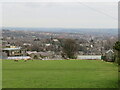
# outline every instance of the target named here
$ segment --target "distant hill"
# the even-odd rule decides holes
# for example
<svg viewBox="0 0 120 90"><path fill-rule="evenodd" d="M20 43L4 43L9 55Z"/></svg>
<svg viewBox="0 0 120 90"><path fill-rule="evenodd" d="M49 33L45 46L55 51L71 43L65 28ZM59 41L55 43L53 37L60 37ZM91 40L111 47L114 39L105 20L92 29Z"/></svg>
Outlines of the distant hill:
<svg viewBox="0 0 120 90"><path fill-rule="evenodd" d="M118 29L113 28L109 28L105 29L106 28L101 29L100 27L100 29L98 28L94 29L96 28L29 28L19 27L21 28L17 27L3 27L3 29L8 30L21 30L19 31L23 30L27 31L25 30L32 31L38 31L51 32L60 32L71 33L75 33L88 34L102 34L107 35L105 34L109 35L107 34L112 35L118 35Z"/></svg>

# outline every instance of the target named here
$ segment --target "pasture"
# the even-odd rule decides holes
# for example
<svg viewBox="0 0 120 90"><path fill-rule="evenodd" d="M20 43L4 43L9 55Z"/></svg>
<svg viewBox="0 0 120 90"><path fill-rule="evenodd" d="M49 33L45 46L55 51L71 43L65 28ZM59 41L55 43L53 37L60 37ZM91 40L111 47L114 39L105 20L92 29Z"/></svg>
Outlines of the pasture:
<svg viewBox="0 0 120 90"><path fill-rule="evenodd" d="M3 60L2 63L3 72L2 73L3 76L2 81L2 87L5 88L117 88L118 86L118 68L116 64L112 63L105 62L100 60L33 60L32 62L32 60L25 62L22 60L18 61L20 62L15 62L12 60Z"/></svg>

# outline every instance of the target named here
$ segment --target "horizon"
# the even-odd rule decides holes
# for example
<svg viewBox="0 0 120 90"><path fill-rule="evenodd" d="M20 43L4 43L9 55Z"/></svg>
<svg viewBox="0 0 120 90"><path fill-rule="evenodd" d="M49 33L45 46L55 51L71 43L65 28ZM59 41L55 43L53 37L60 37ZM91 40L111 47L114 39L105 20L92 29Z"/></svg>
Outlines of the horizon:
<svg viewBox="0 0 120 90"><path fill-rule="evenodd" d="M66 27L68 28L64 27L2 27L2 29L7 28L39 28L50 29L48 28L53 29L118 29L118 27L112 28L106 28L108 27L104 28L86 28L88 27L84 28L72 28Z"/></svg>
<svg viewBox="0 0 120 90"><path fill-rule="evenodd" d="M25 27L26 28L22 27L10 27L8 28L3 28L3 30L7 31L5 30L16 31L26 31L30 32L28 31L37 32L35 31L39 32L37 31L44 32L55 32L64 33L62 32L67 33L74 33L89 34L97 34L95 35L101 34L99 35L103 34L106 35L111 34L109 35L114 35L118 34L118 29L116 28L34 28L36 27L31 28L27 27L29 28Z"/></svg>

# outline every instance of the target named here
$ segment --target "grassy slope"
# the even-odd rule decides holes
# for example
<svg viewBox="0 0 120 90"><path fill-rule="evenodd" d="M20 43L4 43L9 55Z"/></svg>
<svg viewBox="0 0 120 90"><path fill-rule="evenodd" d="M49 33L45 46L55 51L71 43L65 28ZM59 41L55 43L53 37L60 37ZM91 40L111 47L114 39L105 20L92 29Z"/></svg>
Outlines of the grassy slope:
<svg viewBox="0 0 120 90"><path fill-rule="evenodd" d="M3 63L3 88L113 88L117 87L118 74L117 69L118 69L116 65L115 64L107 63L102 61L98 61L92 60L93 61L87 60L61 60L51 61L53 60L47 61L40 61L42 60L37 61L33 61L23 62L24 61L16 62L12 61L14 60L8 61L9 60L4 60Z"/></svg>
<svg viewBox="0 0 120 90"><path fill-rule="evenodd" d="M0 89L2 89L2 60L0 58Z"/></svg>

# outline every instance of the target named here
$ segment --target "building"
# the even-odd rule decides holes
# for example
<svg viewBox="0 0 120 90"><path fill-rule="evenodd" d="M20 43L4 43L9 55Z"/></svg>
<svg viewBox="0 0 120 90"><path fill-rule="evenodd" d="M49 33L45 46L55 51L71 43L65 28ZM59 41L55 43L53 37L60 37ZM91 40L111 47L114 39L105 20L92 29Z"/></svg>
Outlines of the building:
<svg viewBox="0 0 120 90"><path fill-rule="evenodd" d="M101 60L101 55L79 55L78 54L77 59L86 60Z"/></svg>
<svg viewBox="0 0 120 90"><path fill-rule="evenodd" d="M54 53L52 52L41 52L31 51L33 52L30 51L25 52L28 53L26 54L32 58L32 59L45 60L53 59L54 57Z"/></svg>
<svg viewBox="0 0 120 90"><path fill-rule="evenodd" d="M32 58L28 56L14 56L12 57L8 57L7 59L13 60L11 59L16 60L30 60Z"/></svg>
<svg viewBox="0 0 120 90"><path fill-rule="evenodd" d="M113 50L109 49L111 50L108 50L105 54L105 61L112 61L110 62L114 61L114 54Z"/></svg>
<svg viewBox="0 0 120 90"><path fill-rule="evenodd" d="M7 54L7 56L24 56L26 51L20 47L12 46L4 48L3 47L2 52L3 52Z"/></svg>

